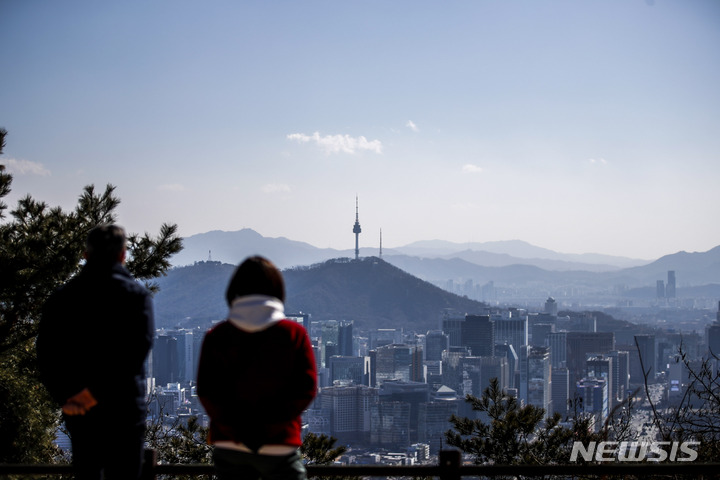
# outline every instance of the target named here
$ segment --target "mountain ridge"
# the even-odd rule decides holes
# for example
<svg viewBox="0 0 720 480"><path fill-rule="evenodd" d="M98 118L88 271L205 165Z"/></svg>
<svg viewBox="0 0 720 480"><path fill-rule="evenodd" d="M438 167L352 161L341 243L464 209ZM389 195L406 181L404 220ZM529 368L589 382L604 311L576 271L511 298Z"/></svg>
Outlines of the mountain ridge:
<svg viewBox="0 0 720 480"><path fill-rule="evenodd" d="M507 244L518 247L527 254L542 255L555 258L522 258L503 253L472 250L462 250L450 253L444 251L449 245L474 246L484 245L476 243L456 244L444 240L414 242L407 247L386 249L382 258L411 274L431 282L472 279L477 285L492 281L516 285L547 284L549 291L552 286L576 284L606 288L622 285L631 288L655 286L656 281L665 279L669 270L676 270L678 285L694 286L720 283L720 245L706 252L682 252L666 255L654 261L624 268L602 263L583 263L572 260L579 258L574 254L561 254L517 240L502 242L487 242L496 250ZM173 266L187 265L208 258L235 265L249 255L258 254L266 256L282 269L319 263L335 258L354 257L354 250L321 249L308 244L281 237L275 238L265 237L251 229L228 232L217 230L184 238L185 249L171 259ZM359 251L362 257L376 255L375 249L363 248ZM414 254L423 248L426 256Z"/></svg>

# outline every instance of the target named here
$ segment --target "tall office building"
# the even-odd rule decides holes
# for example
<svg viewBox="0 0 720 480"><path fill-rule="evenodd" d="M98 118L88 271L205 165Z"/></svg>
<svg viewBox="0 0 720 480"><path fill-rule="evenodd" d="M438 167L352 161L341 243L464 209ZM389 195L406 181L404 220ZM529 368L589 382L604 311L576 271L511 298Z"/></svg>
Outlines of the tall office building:
<svg viewBox="0 0 720 480"><path fill-rule="evenodd" d="M548 346L548 335L555 333L555 325L551 323L537 323L532 326L531 339L530 344L536 347L541 347Z"/></svg>
<svg viewBox="0 0 720 480"><path fill-rule="evenodd" d="M419 424L420 405L430 400L430 385L425 383L397 381L386 381L380 386L378 394L378 399L380 403L388 403L400 402L407 403L410 407L409 415L410 417L408 437L411 443L415 443L419 441L419 432L418 428Z"/></svg>
<svg viewBox="0 0 720 480"><path fill-rule="evenodd" d="M552 402L551 379L552 371L549 348L545 347L532 347L527 349L527 372L526 403L544 409L547 417L552 410Z"/></svg>
<svg viewBox="0 0 720 480"><path fill-rule="evenodd" d="M169 332L161 332L155 338L152 350L152 369L151 376L155 377L155 383L159 386L163 386L180 381L179 363L178 354L178 341L175 335Z"/></svg>
<svg viewBox="0 0 720 480"><path fill-rule="evenodd" d="M381 328L369 331L369 349L374 350L382 346L393 344L403 344L403 335L401 329L389 328Z"/></svg>
<svg viewBox="0 0 720 480"><path fill-rule="evenodd" d="M667 272L668 278L667 276L666 298L671 299L676 298L676 282L675 271L671 270Z"/></svg>
<svg viewBox="0 0 720 480"><path fill-rule="evenodd" d="M718 309L716 321L706 327L705 335L705 339L708 349L708 358L720 357L720 302L718 302Z"/></svg>
<svg viewBox="0 0 720 480"><path fill-rule="evenodd" d="M606 354L615 349L614 332L567 332L567 363L566 365L569 370L571 389L575 386L579 380L586 376L586 358L588 354ZM571 392L571 398L575 392Z"/></svg>
<svg viewBox="0 0 720 480"><path fill-rule="evenodd" d="M494 350L495 341L494 330L494 323L489 315L466 315L465 320L461 327L462 337L461 345L469 347L473 356L494 356Z"/></svg>
<svg viewBox="0 0 720 480"><path fill-rule="evenodd" d="M405 344L392 344L379 347L376 351L375 380L379 387L384 381L391 380L395 380L410 381L414 347L409 346Z"/></svg>
<svg viewBox="0 0 720 480"><path fill-rule="evenodd" d="M411 406L408 402L394 401L382 401L372 406L371 415L371 420L370 443L376 446L392 449L404 448L411 445L410 436Z"/></svg>
<svg viewBox="0 0 720 480"><path fill-rule="evenodd" d="M465 322L465 316L459 316L451 312L446 312L442 319L442 331L447 335L448 335L450 347L462 346L462 329Z"/></svg>
<svg viewBox="0 0 720 480"><path fill-rule="evenodd" d="M617 403L614 388L615 384L613 359L611 355L589 354L586 361L586 368L587 374L586 378L605 379L607 386L607 392L610 409Z"/></svg>
<svg viewBox="0 0 720 480"><path fill-rule="evenodd" d="M527 315L521 315L510 312L508 317L500 315L493 315L490 317L494 320L495 334L495 340L496 344L501 344L506 343L513 346L516 352L521 346L529 344L528 331L528 319Z"/></svg>
<svg viewBox="0 0 720 480"><path fill-rule="evenodd" d="M496 344L495 349L496 357L506 359L508 366L508 375L507 388L517 388L518 384L517 378L519 365L519 357L513 345L507 344Z"/></svg>
<svg viewBox="0 0 720 480"><path fill-rule="evenodd" d="M567 332L554 332L547 335L547 343L550 348L551 362L553 368L560 368L566 366L567 358Z"/></svg>
<svg viewBox="0 0 720 480"><path fill-rule="evenodd" d="M353 321L340 321L338 324L338 355L345 356L356 356L353 346Z"/></svg>
<svg viewBox="0 0 720 480"><path fill-rule="evenodd" d="M656 283L656 297L659 299L664 299L666 295L664 280L657 280Z"/></svg>
<svg viewBox="0 0 720 480"><path fill-rule="evenodd" d="M546 300L545 305L544 312L551 315L557 316L558 312L558 307L557 303L555 299L551 297L550 297Z"/></svg>
<svg viewBox="0 0 720 480"><path fill-rule="evenodd" d="M641 377L638 377L637 369L635 372L635 378L633 381L637 380L640 383L644 382L642 379L646 374L649 381L653 382L658 371L656 363L657 357L656 352L655 335L644 334L642 335L634 335L635 342L637 346L637 351L639 356L637 368L641 368L645 370L640 372Z"/></svg>
<svg viewBox="0 0 720 480"><path fill-rule="evenodd" d="M328 424L326 428L328 434L334 436L342 443L364 443L369 440L371 425L371 410L378 400L378 389L357 385L355 386L334 386L321 389L318 399L315 403L320 405L322 414L330 416L326 420ZM320 424L316 418L313 424ZM319 433L314 428L313 433Z"/></svg>
<svg viewBox="0 0 720 480"><path fill-rule="evenodd" d="M364 358L360 357L340 356L333 356L329 358L328 366L330 374L330 383L335 385L335 382L343 383L347 383L351 382L356 385L366 385L365 365Z"/></svg>
<svg viewBox="0 0 720 480"><path fill-rule="evenodd" d="M449 336L439 330L434 330L432 331L428 331L425 338L425 361L442 361L442 352L449 348Z"/></svg>
<svg viewBox="0 0 720 480"><path fill-rule="evenodd" d="M448 430L449 420L452 415L457 415L460 401L453 394L454 398L447 400L436 400L425 403L419 405L418 441L429 445L431 455L436 455L446 443L445 438L445 434Z"/></svg>
<svg viewBox="0 0 720 480"><path fill-rule="evenodd" d="M608 355L613 361L613 393L616 402L620 402L624 401L630 393L630 379L629 352L614 350L608 353Z"/></svg>
<svg viewBox="0 0 720 480"><path fill-rule="evenodd" d="M569 394L570 394L568 369L564 367L559 367L557 368L552 368L551 388L552 396L552 413L560 413L563 417L567 414L568 408Z"/></svg>
<svg viewBox="0 0 720 480"><path fill-rule="evenodd" d="M584 378L577 383L576 389L578 398L580 401L579 405L582 412L591 413L595 416L595 422L596 426L602 425L607 418L610 410L608 392L608 386L606 381L602 379L592 378Z"/></svg>

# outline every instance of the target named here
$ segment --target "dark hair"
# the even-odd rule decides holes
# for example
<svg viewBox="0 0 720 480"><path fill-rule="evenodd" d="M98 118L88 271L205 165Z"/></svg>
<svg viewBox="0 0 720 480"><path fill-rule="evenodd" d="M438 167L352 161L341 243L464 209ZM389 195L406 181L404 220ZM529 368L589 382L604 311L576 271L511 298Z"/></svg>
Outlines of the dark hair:
<svg viewBox="0 0 720 480"><path fill-rule="evenodd" d="M285 290L284 281L281 272L273 263L261 256L252 256L243 261L236 269L226 291L226 299L229 306L236 297L256 294L272 296L284 302L285 298Z"/></svg>
<svg viewBox="0 0 720 480"><path fill-rule="evenodd" d="M94 227L89 233L86 242L86 254L89 262L100 263L107 263L111 264L119 262L120 254L126 249L126 236L125 231L121 226L110 224L104 224Z"/></svg>

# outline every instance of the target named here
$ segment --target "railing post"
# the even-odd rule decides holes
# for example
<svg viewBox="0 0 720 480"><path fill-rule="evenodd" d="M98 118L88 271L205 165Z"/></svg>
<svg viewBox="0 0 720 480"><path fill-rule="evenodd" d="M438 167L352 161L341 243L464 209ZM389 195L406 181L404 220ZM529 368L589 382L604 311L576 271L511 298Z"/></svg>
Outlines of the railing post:
<svg viewBox="0 0 720 480"><path fill-rule="evenodd" d="M144 451L142 468L141 475L141 480L156 480L155 468L157 464L157 452L153 449L145 449Z"/></svg>
<svg viewBox="0 0 720 480"><path fill-rule="evenodd" d="M439 453L439 465L441 469L440 480L460 480L461 476L460 477L461 452L458 450L441 450Z"/></svg>

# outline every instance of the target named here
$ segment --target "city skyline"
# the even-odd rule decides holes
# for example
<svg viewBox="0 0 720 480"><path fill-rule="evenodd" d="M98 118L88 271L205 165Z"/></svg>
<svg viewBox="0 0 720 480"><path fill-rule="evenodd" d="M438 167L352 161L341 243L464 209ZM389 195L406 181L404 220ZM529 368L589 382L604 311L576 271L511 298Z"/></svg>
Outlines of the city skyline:
<svg viewBox="0 0 720 480"><path fill-rule="evenodd" d="M435 239L459 243L518 239L562 253L597 253L651 260L683 250L704 252L720 244L720 223L715 220L720 191L715 184L720 175L720 50L720 5L710 0L582 3L554 0L529 4L494 1L465 3L367 2L265 4L250 2L130 2L103 4L82 0L64 2L7 0L0 5L0 40L7 49L0 85L0 126L8 129L7 145L0 161L14 177L12 193L4 200L11 209L26 195L71 210L85 185L115 184L121 201L118 222L132 232L156 232L162 222L177 223L183 237L210 231L252 229L268 237L287 237L323 248L352 249L353 203L359 198L360 248L377 245L381 228L385 249Z"/></svg>

